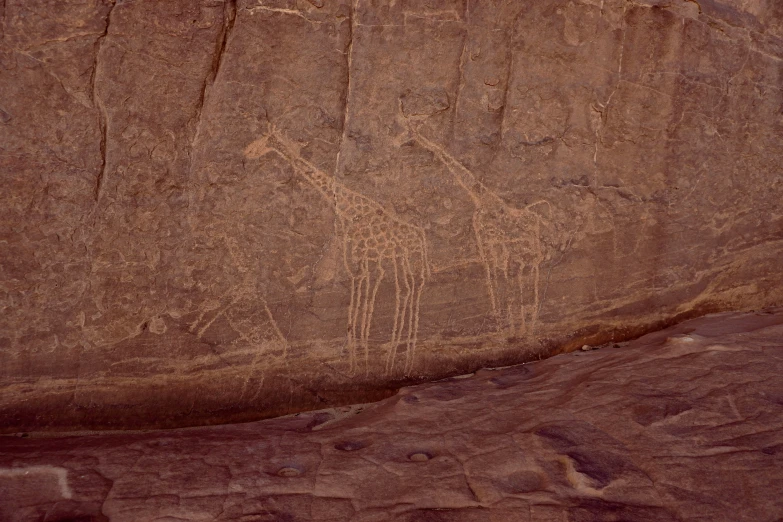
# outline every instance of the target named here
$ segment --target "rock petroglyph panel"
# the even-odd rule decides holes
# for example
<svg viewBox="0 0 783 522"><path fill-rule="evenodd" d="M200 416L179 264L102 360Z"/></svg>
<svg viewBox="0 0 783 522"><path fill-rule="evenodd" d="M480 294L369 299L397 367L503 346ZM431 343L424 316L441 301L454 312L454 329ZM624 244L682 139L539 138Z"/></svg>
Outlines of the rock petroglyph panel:
<svg viewBox="0 0 783 522"><path fill-rule="evenodd" d="M783 183L780 176L783 36L780 10L764 1L541 0L536 2L324 0L311 2L239 0L67 2L56 11L44 0L0 3L0 255L0 377L2 426L89 427L167 426L249 419L386 396L403 383L538 358L602 340L627 338L697 313L778 304L783 297L779 266L783 250Z"/></svg>

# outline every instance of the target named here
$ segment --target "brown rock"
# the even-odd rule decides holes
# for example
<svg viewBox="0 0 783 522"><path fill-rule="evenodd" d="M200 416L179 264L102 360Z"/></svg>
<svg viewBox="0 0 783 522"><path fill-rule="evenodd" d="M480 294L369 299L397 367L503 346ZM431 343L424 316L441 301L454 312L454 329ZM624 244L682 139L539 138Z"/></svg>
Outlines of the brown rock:
<svg viewBox="0 0 783 522"><path fill-rule="evenodd" d="M783 377L783 308L768 314L718 314L644 337L624 347L557 355L545 361L495 370L481 370L472 376L402 389L398 395L371 405L314 412L246 424L160 431L57 437L0 437L0 519L15 522L38 520L184 520L483 521L600 520L667 521L700 519L774 521L783 513Z"/></svg>
<svg viewBox="0 0 783 522"><path fill-rule="evenodd" d="M0 430L166 427L245 420L386 397L401 385L630 338L700 313L781 304L783 118L783 12L777 3L758 0L638 1L435 2L297 1L6 1L0 4L0 291Z"/></svg>

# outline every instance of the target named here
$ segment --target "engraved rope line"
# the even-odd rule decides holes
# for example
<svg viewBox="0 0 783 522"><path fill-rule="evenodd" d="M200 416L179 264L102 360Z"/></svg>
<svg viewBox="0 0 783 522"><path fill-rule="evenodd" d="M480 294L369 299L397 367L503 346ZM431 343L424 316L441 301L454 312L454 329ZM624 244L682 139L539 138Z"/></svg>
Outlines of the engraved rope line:
<svg viewBox="0 0 783 522"><path fill-rule="evenodd" d="M364 350L365 370L369 374L369 342L374 311L380 285L388 275L393 278L395 293L395 310L385 369L387 376L392 372L399 345L404 343L406 347L404 373L409 375L412 368L418 334L421 294L430 272L425 234L422 228L392 216L376 201L346 187L302 157L297 146L270 125L269 135L253 143L261 145L254 154L257 158L269 151L275 151L288 161L300 175L320 193L332 205L336 215L335 228L337 234L342 240L343 264L351 279L350 298L348 308L347 343L351 373L357 370L356 352L358 346Z"/></svg>
<svg viewBox="0 0 783 522"><path fill-rule="evenodd" d="M471 220L480 260L485 270L486 285L493 314L502 326L506 326L511 335L533 334L540 309L540 265L546 258L546 252L542 243L542 232L543 216L533 209L545 208L551 214L549 201L540 200L521 208L511 207L479 181L472 172L443 148L425 137L409 121L407 126L415 140L438 157L446 166L459 186L465 190L476 207ZM532 303L525 304L526 286L532 286ZM408 120L400 108L401 115ZM518 264L515 271L513 263Z"/></svg>
<svg viewBox="0 0 783 522"><path fill-rule="evenodd" d="M260 296L263 314L268 322L270 331L266 332L257 328L257 322L247 319L232 319L231 312L239 307L245 310L250 309L254 301L259 300L259 295L252 298L244 292L235 293L236 287L232 286L211 306L201 309L199 315L189 326L189 331L193 333L200 339L216 320L223 317L240 338L252 345L260 346L262 341L267 347L271 345L281 350L284 362L289 348L288 341L281 330L270 309L268 302L264 296ZM260 349L256 349L252 359L248 365L245 373L240 395L240 401L246 397L251 378L255 376L263 353ZM263 388L259 385L250 400L255 401ZM230 365L218 352L214 353L225 365ZM262 385L265 377L261 374L260 379ZM203 319L210 314L208 321Z"/></svg>

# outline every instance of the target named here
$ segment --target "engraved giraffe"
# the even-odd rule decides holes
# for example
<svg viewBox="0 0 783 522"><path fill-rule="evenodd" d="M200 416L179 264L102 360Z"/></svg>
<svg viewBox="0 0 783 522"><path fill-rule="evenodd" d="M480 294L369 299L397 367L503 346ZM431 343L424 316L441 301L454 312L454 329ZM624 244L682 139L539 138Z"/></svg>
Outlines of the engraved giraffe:
<svg viewBox="0 0 783 522"><path fill-rule="evenodd" d="M548 233L548 221L536 209L552 212L549 203L545 200L538 201L521 208L512 207L490 190L466 167L443 148L425 137L413 125L408 124L415 140L432 152L445 164L459 186L465 190L476 207L472 217L472 225L480 259L485 271L487 289L493 314L502 326L506 327L511 335L533 334L538 317L540 298L540 266L547 257L547 249L542 237L544 233Z"/></svg>
<svg viewBox="0 0 783 522"><path fill-rule="evenodd" d="M412 369L416 346L422 290L430 274L424 229L392 216L376 201L346 187L302 157L297 146L270 125L270 131L261 147L275 151L285 158L303 178L313 186L333 207L336 215L335 226L337 235L342 238L343 263L351 279L350 299L348 309L347 341L351 372L356 370L356 352L357 344L364 348L365 370L369 374L369 339L376 300L380 286L388 272L393 275L395 294L395 310L385 369L387 375L392 372L399 345L405 342L406 354L404 371L407 376Z"/></svg>

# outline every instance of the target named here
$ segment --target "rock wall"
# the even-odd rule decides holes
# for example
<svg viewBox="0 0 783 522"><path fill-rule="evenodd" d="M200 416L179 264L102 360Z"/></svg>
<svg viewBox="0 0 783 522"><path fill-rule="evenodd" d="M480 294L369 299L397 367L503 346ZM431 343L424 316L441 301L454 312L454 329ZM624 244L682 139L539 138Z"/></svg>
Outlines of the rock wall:
<svg viewBox="0 0 783 522"><path fill-rule="evenodd" d="M385 396L404 383L537 358L585 344L625 339L688 316L724 309L749 309L783 303L783 168L783 5L773 0L555 0L500 2L471 0L65 1L7 0L0 5L0 221L2 312L0 319L0 430L169 426L251 419Z"/></svg>

